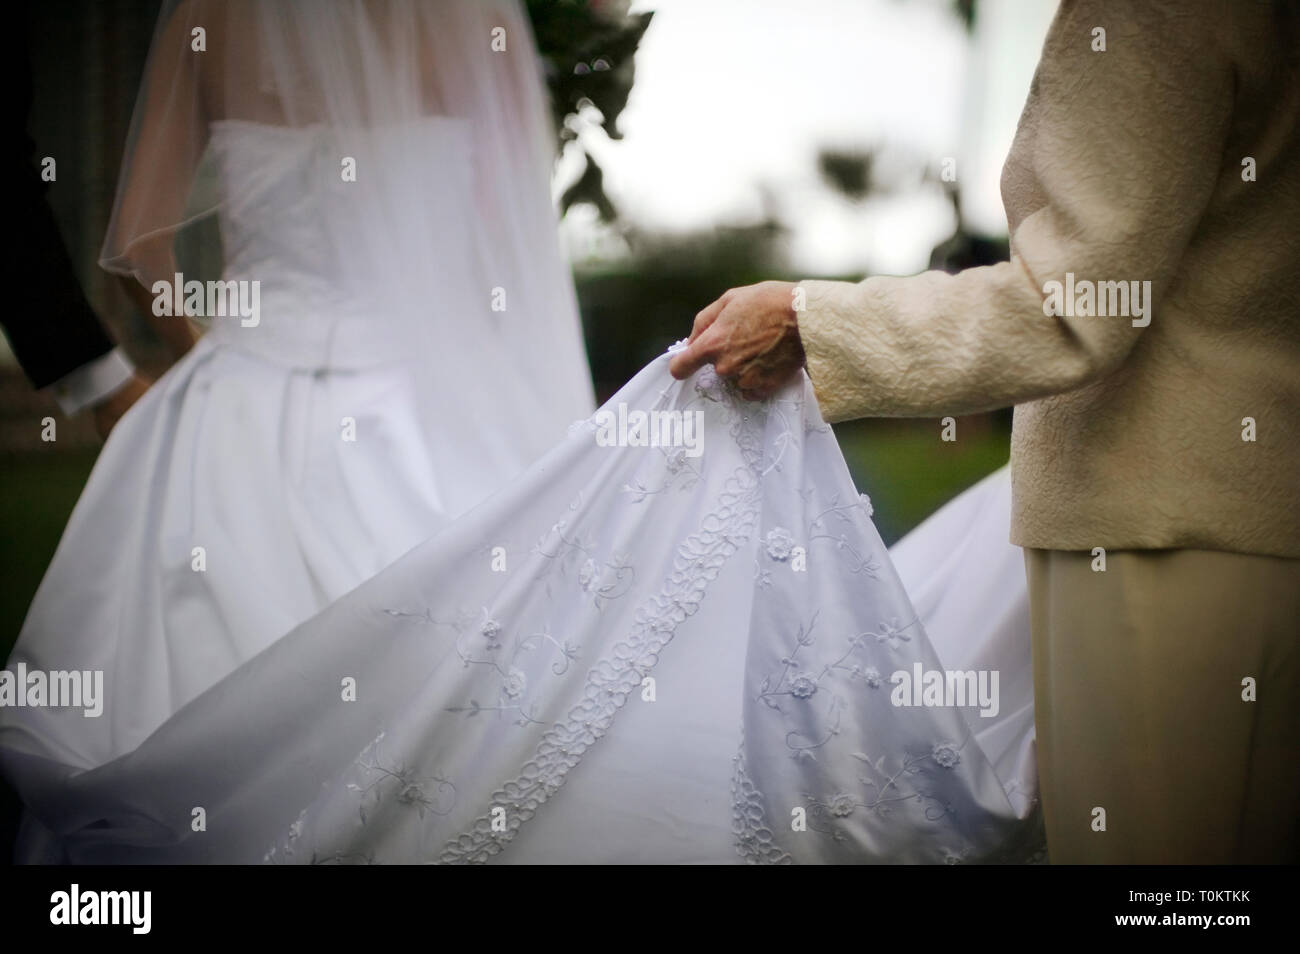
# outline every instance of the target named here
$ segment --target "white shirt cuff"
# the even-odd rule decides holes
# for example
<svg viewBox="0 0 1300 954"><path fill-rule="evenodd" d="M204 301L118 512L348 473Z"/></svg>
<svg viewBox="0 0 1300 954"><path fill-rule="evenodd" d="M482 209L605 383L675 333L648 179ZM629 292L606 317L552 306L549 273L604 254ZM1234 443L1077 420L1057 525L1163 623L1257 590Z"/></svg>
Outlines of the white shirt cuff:
<svg viewBox="0 0 1300 954"><path fill-rule="evenodd" d="M49 387L64 414L70 417L89 407L102 402L127 383L134 373L134 367L120 347L68 373Z"/></svg>

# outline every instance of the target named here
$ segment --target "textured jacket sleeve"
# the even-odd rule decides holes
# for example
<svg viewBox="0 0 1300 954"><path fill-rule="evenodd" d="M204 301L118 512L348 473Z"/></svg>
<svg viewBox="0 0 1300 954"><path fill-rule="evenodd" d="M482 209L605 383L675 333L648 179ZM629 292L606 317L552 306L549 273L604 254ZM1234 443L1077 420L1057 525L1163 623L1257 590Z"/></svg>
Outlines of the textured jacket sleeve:
<svg viewBox="0 0 1300 954"><path fill-rule="evenodd" d="M1216 19L1202 4L1122 0L1064 0L1052 24L1001 182L1011 230L1011 261L950 275L931 271L912 277L873 277L859 283L805 281L806 308L798 315L810 376L828 421L867 416L930 416L981 411L1065 392L1104 377L1121 365L1143 331L1128 318L1045 314L1046 282L1066 282L1066 272L1089 282L1150 281L1153 321L1220 175L1239 172L1222 158L1235 94L1232 60L1215 38ZM1094 50L1099 28L1105 31L1105 51Z"/></svg>

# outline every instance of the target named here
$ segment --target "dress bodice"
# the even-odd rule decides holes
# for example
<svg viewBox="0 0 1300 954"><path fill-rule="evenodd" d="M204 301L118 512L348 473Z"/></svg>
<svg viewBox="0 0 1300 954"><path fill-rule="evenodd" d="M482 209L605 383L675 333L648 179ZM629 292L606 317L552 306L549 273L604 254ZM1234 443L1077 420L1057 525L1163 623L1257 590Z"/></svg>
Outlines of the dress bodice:
<svg viewBox="0 0 1300 954"><path fill-rule="evenodd" d="M321 124L291 128L234 119L212 123L209 151L217 181L224 281L258 282L257 324L234 317L213 317L210 332L218 341L298 365L340 367L393 359L404 351L405 318L428 323L453 314L474 274L472 258L463 236L472 228L473 144L467 122L433 115L418 121L386 128L351 131ZM433 288L441 307L432 309Z"/></svg>

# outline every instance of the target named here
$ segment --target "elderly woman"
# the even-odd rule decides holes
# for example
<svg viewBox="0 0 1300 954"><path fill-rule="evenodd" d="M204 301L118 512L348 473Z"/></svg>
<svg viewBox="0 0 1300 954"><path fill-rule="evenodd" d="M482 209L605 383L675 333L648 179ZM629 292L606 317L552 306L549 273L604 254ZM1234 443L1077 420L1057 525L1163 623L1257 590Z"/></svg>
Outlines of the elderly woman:
<svg viewBox="0 0 1300 954"><path fill-rule="evenodd" d="M676 356L671 370L682 378L709 361L752 397L765 397L805 363L826 418L947 415L1016 405L1012 453L1014 496L1010 539L1025 548L1032 613L1038 758L1050 854L1056 862L1294 862L1300 813L1300 663L1296 642L1300 605L1300 521L1295 484L1300 465L1300 82L1296 4L1262 3L1064 0L1052 26L1001 180L1011 239L1011 261L960 273L842 282L764 283L727 292L696 318L690 348ZM1137 282L1143 316L1117 293Z"/></svg>

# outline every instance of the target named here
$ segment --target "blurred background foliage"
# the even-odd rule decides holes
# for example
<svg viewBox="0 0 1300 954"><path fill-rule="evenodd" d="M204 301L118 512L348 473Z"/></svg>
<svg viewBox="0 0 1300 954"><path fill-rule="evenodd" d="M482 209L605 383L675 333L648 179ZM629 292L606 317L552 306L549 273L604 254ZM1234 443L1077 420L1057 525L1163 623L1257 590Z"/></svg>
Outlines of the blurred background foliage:
<svg viewBox="0 0 1300 954"><path fill-rule="evenodd" d="M595 114L595 122L612 141L622 138L617 122L626 105L635 79L635 53L654 13L628 14L626 3L595 0L527 0L527 6L546 80L560 149L578 141L577 119ZM567 189L560 200L561 215L575 204L586 202L596 208L602 220L610 223L618 216L603 187L603 172L589 152L583 149L584 171Z"/></svg>

